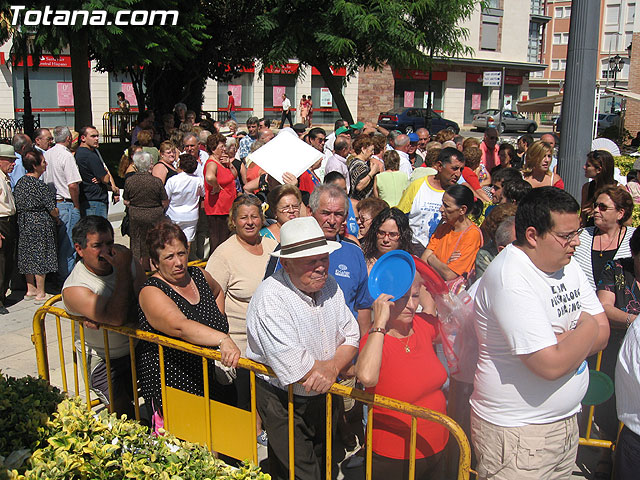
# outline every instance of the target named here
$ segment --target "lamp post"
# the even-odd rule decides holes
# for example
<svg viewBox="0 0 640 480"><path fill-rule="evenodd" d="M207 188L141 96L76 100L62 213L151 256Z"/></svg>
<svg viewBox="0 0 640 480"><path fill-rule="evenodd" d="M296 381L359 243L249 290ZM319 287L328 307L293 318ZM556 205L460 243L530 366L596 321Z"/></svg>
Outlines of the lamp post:
<svg viewBox="0 0 640 480"><path fill-rule="evenodd" d="M613 57L609 57L609 78L613 72L613 87L616 88L617 84L617 74L622 70L624 63L624 59L619 55L617 54ZM615 113L615 95L614 95L611 107L611 113Z"/></svg>

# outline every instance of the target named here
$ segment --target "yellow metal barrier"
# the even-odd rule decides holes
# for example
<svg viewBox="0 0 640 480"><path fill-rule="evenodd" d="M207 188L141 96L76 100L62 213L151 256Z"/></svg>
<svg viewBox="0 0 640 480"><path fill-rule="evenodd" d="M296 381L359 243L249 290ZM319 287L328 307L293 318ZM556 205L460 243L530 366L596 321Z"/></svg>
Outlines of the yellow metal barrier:
<svg viewBox="0 0 640 480"><path fill-rule="evenodd" d="M110 366L107 331L115 332L129 337L129 349L131 358L132 378L136 418L140 420L140 414L135 361L134 339L158 344L165 429L180 438L207 445L214 451L239 459L251 459L254 463L258 463L257 445L255 435L256 416L255 373L274 376L273 371L265 365L241 358L238 367L250 370L251 400L250 410L246 411L209 399L208 360L221 360L218 351L184 342L176 339L128 327L114 327L105 325L101 327L104 331L105 361ZM331 455L332 409L333 395L359 400L369 406L366 439L366 478L371 479L373 405L411 415L409 478L413 480L415 476L415 458L417 427L417 417L435 422L447 428L458 444L460 450L457 479L463 480L469 479L471 458L469 442L461 427L446 415L384 396L376 395L335 383L327 393L326 412L326 462L327 480L331 479L332 460ZM61 368L63 390L69 394L61 325L61 318L71 319L71 338L74 373L74 393L77 397L80 391L77 354L81 355L81 363L88 409L98 404L100 400L92 400L87 367L87 351L84 341L84 328L81 318L75 317L55 305L62 297L58 295L48 300L34 315L32 341L35 347L39 376L50 381L45 322L48 315L55 317ZM166 385L164 362L164 348L171 348L201 356L203 363L204 397L190 394ZM295 469L293 417L293 391L290 385L288 392L289 432L289 462L291 479L295 479ZM110 405L113 409L113 384L107 367ZM77 328L81 343L80 352L74 347Z"/></svg>
<svg viewBox="0 0 640 480"><path fill-rule="evenodd" d="M615 450L615 442L607 440L591 438L594 419L595 405L591 405L589 408L587 425L585 437L579 437L579 445L603 448ZM602 358L602 350L597 355L596 366L595 370L600 371ZM618 436L623 426L621 422L618 429Z"/></svg>

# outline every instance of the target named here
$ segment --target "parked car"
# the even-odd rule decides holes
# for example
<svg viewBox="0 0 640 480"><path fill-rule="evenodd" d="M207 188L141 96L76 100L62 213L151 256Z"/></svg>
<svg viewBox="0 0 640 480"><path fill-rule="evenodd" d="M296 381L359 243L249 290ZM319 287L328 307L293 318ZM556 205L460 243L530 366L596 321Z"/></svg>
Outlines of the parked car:
<svg viewBox="0 0 640 480"><path fill-rule="evenodd" d="M599 133L612 126L618 127L620 124L620 115L616 113L599 113L598 116L597 131Z"/></svg>
<svg viewBox="0 0 640 480"><path fill-rule="evenodd" d="M528 119L518 112L510 110L503 110L502 115L502 121L500 122L500 109L488 109L481 113L474 115L472 125L482 131L490 127L496 128L500 134L509 130L514 132L521 131L525 131L529 133L534 133L538 127L537 123L533 120Z"/></svg>
<svg viewBox="0 0 640 480"><path fill-rule="evenodd" d="M427 108L395 108L386 112L380 112L378 119L378 125L388 130L398 130L408 134L416 131L417 129L425 127ZM432 135L444 129L449 128L458 134L460 130L459 126L456 122L445 119L431 109L431 126L429 129L430 134Z"/></svg>

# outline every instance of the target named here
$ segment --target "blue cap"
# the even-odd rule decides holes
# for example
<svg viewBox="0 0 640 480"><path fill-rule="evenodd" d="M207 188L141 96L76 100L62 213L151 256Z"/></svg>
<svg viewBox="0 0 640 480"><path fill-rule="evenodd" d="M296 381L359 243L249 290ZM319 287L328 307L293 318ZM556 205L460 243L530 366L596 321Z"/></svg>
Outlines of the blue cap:
<svg viewBox="0 0 640 480"><path fill-rule="evenodd" d="M418 142L419 140L419 138L417 134L412 132L408 134L411 143L412 142Z"/></svg>

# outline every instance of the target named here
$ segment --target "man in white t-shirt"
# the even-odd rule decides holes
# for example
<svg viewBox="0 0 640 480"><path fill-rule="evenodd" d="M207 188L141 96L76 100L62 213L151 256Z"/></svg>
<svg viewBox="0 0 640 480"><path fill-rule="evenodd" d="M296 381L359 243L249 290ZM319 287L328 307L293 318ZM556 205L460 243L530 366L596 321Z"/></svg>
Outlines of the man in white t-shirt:
<svg viewBox="0 0 640 480"><path fill-rule="evenodd" d="M416 253L422 253L426 248L430 239L441 219L440 209L442 205L442 200L445 190L458 182L465 164L463 155L457 149L450 147L441 150L434 166L438 173L422 177L410 183L397 206L401 210L407 214L413 235L413 243Z"/></svg>
<svg viewBox="0 0 640 480"><path fill-rule="evenodd" d="M576 416L589 382L586 358L605 347L610 330L603 309L580 267L572 257L580 241L579 204L567 193L552 186L533 189L520 203L516 215L516 242L506 247L492 262L481 279L475 297L475 318L479 347L479 357L471 400L471 421L472 441L478 462L478 479L563 479L571 477L578 446L578 430Z"/></svg>
<svg viewBox="0 0 640 480"><path fill-rule="evenodd" d="M91 215L81 219L75 226L72 234L76 252L80 259L63 285L62 298L65 310L70 314L85 317L85 343L87 347L87 368L91 387L105 405L109 404L108 378L105 358L106 354L102 332L97 330L101 324L121 326L136 319L136 307L138 294L146 278L140 264L132 258L131 251L126 247L114 244L113 228L107 219L100 216ZM114 411L120 414L126 413L129 417L133 414L131 368L128 337L108 331L109 348L114 404ZM81 345L77 335L76 348L80 353Z"/></svg>

